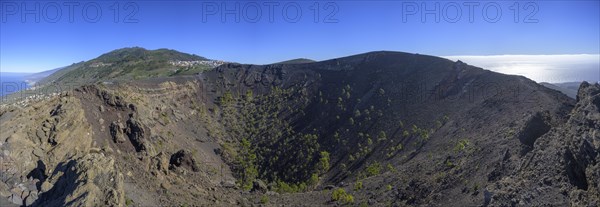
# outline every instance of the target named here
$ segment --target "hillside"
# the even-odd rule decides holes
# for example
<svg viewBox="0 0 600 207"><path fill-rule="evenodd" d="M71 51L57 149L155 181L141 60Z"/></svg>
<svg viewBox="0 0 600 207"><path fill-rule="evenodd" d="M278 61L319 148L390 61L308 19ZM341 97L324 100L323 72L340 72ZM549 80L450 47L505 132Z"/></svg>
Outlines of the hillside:
<svg viewBox="0 0 600 207"><path fill-rule="evenodd" d="M147 50L143 48L135 47L115 50L88 61L73 64L64 68L41 80L40 85L56 83L74 83L77 85L89 84L105 81L130 80L143 79L155 77L164 77L180 75L190 75L210 69L219 61L212 61L200 56L187 54L172 50L165 49L151 50Z"/></svg>
<svg viewBox="0 0 600 207"><path fill-rule="evenodd" d="M35 100L43 99L47 96L67 90L71 90L88 84L124 82L154 78L181 76L192 75L209 70L226 62L215 60L210 60L200 56L183 53L173 50L166 49L148 50L138 47L132 48L124 48L115 50L102 55L97 58L87 61L78 62L68 66L34 75L27 78L29 82L36 82L31 89L3 97L3 101L7 103L20 103L21 105Z"/></svg>
<svg viewBox="0 0 600 207"><path fill-rule="evenodd" d="M600 85L582 84L576 100L520 76L499 74L463 63L431 56L387 51L368 53L317 62L290 64L252 65L229 63L191 75L150 75L155 69L136 80L135 71L122 68L174 60L189 61L198 57L165 55L149 58L145 50L136 48L115 51L79 65L49 80L58 82L83 78L87 82L83 86L20 107L8 105L0 107L0 149L4 152L0 157L5 166L1 172L0 194L12 203L39 206L88 205L145 206L230 205L309 206L367 205L372 206L428 206L593 205L598 202L598 175L600 112ZM80 72L93 65L110 72Z"/></svg>
<svg viewBox="0 0 600 207"><path fill-rule="evenodd" d="M56 72L61 70L65 68L62 67L60 68L58 68L40 72L38 73L30 74L25 77L27 83L31 85L33 85L44 78L45 78L55 73Z"/></svg>

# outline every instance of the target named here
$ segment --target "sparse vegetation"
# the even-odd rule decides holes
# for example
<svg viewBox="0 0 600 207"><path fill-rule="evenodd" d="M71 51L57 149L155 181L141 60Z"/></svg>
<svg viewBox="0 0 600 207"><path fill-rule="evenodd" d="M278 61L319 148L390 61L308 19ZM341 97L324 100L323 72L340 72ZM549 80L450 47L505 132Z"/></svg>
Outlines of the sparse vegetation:
<svg viewBox="0 0 600 207"><path fill-rule="evenodd" d="M362 181L357 181L354 186L354 190L357 191L361 190L363 188L363 184Z"/></svg>
<svg viewBox="0 0 600 207"><path fill-rule="evenodd" d="M262 195L260 199L260 203L263 204L267 204L269 201L269 199L267 195Z"/></svg>
<svg viewBox="0 0 600 207"><path fill-rule="evenodd" d="M258 171L255 164L257 158L251 145L250 141L244 138L241 142L240 150L239 155L237 158L237 163L241 171L241 185L243 189L248 190L252 187L252 183L258 175Z"/></svg>
<svg viewBox="0 0 600 207"><path fill-rule="evenodd" d="M326 151L322 151L321 153L320 151L320 156L319 163L318 167L319 167L321 173L324 173L328 171L330 166L329 161L330 161L329 157L329 153Z"/></svg>
<svg viewBox="0 0 600 207"><path fill-rule="evenodd" d="M333 201L340 202L344 204L349 204L354 203L354 197L350 194L346 193L346 191L342 188L338 188L332 191L331 200Z"/></svg>
<svg viewBox="0 0 600 207"><path fill-rule="evenodd" d="M124 198L126 199L125 204L127 206L132 206L134 203L132 199L128 197Z"/></svg>
<svg viewBox="0 0 600 207"><path fill-rule="evenodd" d="M453 149L456 153L464 151L470 144L470 141L467 139L462 139L458 141L456 145L455 145Z"/></svg>
<svg viewBox="0 0 600 207"><path fill-rule="evenodd" d="M385 141L387 138L387 136L385 132L384 131L380 131L378 137L377 136L378 141Z"/></svg>
<svg viewBox="0 0 600 207"><path fill-rule="evenodd" d="M371 176L378 175L380 174L382 169L382 165L378 162L376 162L371 164L366 167L365 171L369 177Z"/></svg>

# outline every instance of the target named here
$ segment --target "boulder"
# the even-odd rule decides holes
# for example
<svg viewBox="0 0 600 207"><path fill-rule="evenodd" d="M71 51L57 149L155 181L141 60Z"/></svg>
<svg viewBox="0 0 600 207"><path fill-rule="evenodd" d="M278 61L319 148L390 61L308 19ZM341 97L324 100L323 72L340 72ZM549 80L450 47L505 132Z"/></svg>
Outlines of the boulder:
<svg viewBox="0 0 600 207"><path fill-rule="evenodd" d="M136 152L145 151L148 149L146 145L147 145L146 140L146 133L147 131L142 123L136 119L134 114L130 114L130 118L127 122L127 127L125 131L131 142L135 148Z"/></svg>
<svg viewBox="0 0 600 207"><path fill-rule="evenodd" d="M253 185L251 191L253 192L257 192L266 193L268 191L268 187L266 183L263 181L259 179L257 179L253 181Z"/></svg>
<svg viewBox="0 0 600 207"><path fill-rule="evenodd" d="M124 127L122 123L118 122L112 122L110 126L110 133L115 143L123 143L126 141L124 133Z"/></svg>
<svg viewBox="0 0 600 207"><path fill-rule="evenodd" d="M166 155L162 152L161 152L154 156L150 159L150 164L149 169L150 171L155 170L159 171L166 175L168 174L169 170L169 160L168 160Z"/></svg>
<svg viewBox="0 0 600 207"><path fill-rule="evenodd" d="M17 195L13 194L9 197L9 201L14 204L19 205L23 205L23 201L21 197L19 196L21 195Z"/></svg>
<svg viewBox="0 0 600 207"><path fill-rule="evenodd" d="M174 153L171 157L169 162L171 170L175 170L177 168L183 167L198 173L199 169L197 165L196 161L193 157L192 153L187 150L179 150L178 152Z"/></svg>
<svg viewBox="0 0 600 207"><path fill-rule="evenodd" d="M26 197L25 202L25 206L30 206L39 198L38 195L37 191L34 191L30 192L29 196Z"/></svg>

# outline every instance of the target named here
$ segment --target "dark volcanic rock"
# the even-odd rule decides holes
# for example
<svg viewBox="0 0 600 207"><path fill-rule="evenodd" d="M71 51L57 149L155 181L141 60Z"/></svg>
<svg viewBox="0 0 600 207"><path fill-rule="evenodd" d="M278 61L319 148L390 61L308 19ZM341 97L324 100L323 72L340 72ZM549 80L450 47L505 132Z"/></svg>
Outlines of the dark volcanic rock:
<svg viewBox="0 0 600 207"><path fill-rule="evenodd" d="M548 132L551 128L548 119L549 119L547 115L543 115L542 113L538 112L531 116L525 124L525 125L518 135L518 138L524 146L523 145L522 153L523 155L532 150L535 142L539 137Z"/></svg>
<svg viewBox="0 0 600 207"><path fill-rule="evenodd" d="M170 166L170 169L174 170L175 169L181 167L182 167L186 168L195 172L199 171L198 165L197 167L196 161L193 157L192 153L186 150L180 150L172 155L169 162Z"/></svg>
<svg viewBox="0 0 600 207"><path fill-rule="evenodd" d="M263 181L259 179L257 179L253 181L253 183L251 191L253 192L257 192L266 193L268 191L268 187L266 183Z"/></svg>
<svg viewBox="0 0 600 207"><path fill-rule="evenodd" d="M43 186L48 185L48 189L43 189L43 193L39 195L34 195L29 200L25 198L26 202L31 202L36 196L40 197L31 205L36 206L93 206L97 205L108 206L118 206L124 204L123 176L117 170L114 163L114 159L103 155L93 153L60 165L55 170L55 172L62 172L52 175L49 179ZM49 183L51 180L53 184Z"/></svg>
<svg viewBox="0 0 600 207"><path fill-rule="evenodd" d="M127 127L126 131L125 131L129 138L129 139L135 148L137 152L144 151L148 150L147 149L146 142L146 132L147 130L145 128L132 114L127 122Z"/></svg>
<svg viewBox="0 0 600 207"><path fill-rule="evenodd" d="M577 98L578 102L572 111L569 120L537 139L545 141L533 145L530 155L524 157L519 171L512 174L492 185L490 206L518 205L536 206L544 205L596 206L600 201L600 166L598 162L600 158L600 107L596 104L600 98L600 85L596 84L592 85L585 82L581 85Z"/></svg>

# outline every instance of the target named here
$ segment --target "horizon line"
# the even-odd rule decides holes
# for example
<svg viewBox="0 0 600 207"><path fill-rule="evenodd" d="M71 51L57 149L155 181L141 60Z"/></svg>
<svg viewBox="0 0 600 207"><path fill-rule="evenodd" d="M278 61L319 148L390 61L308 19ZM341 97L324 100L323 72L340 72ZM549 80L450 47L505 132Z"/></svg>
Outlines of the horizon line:
<svg viewBox="0 0 600 207"><path fill-rule="evenodd" d="M431 55L432 56L449 59L453 58L464 57L528 57L538 57L561 56L565 57L570 56L599 56L600 58L600 53L580 53L578 54L574 53L569 54L512 54L490 55ZM386 50L376 50L368 52L364 52L343 56L337 57L333 57L322 59L317 59L306 57L299 57L286 59L282 60L274 61L270 63L243 63L236 61L222 60L220 61L235 62L242 64L262 65L266 65L285 61L297 59L307 59L312 60L318 62L324 61L361 54L379 51L402 52L423 55L430 55L430 54L421 53L413 52L400 51ZM87 60L83 60L75 62L65 65L57 67L47 67L52 69L33 70L32 72L22 72L9 69L8 71L0 67L0 73L26 74L32 74L44 72L70 66L70 65L82 62L85 62L94 59L94 58ZM193 53L187 53L194 55L200 55ZM213 60L219 60L217 59L210 59ZM160 49L166 49L165 47Z"/></svg>

